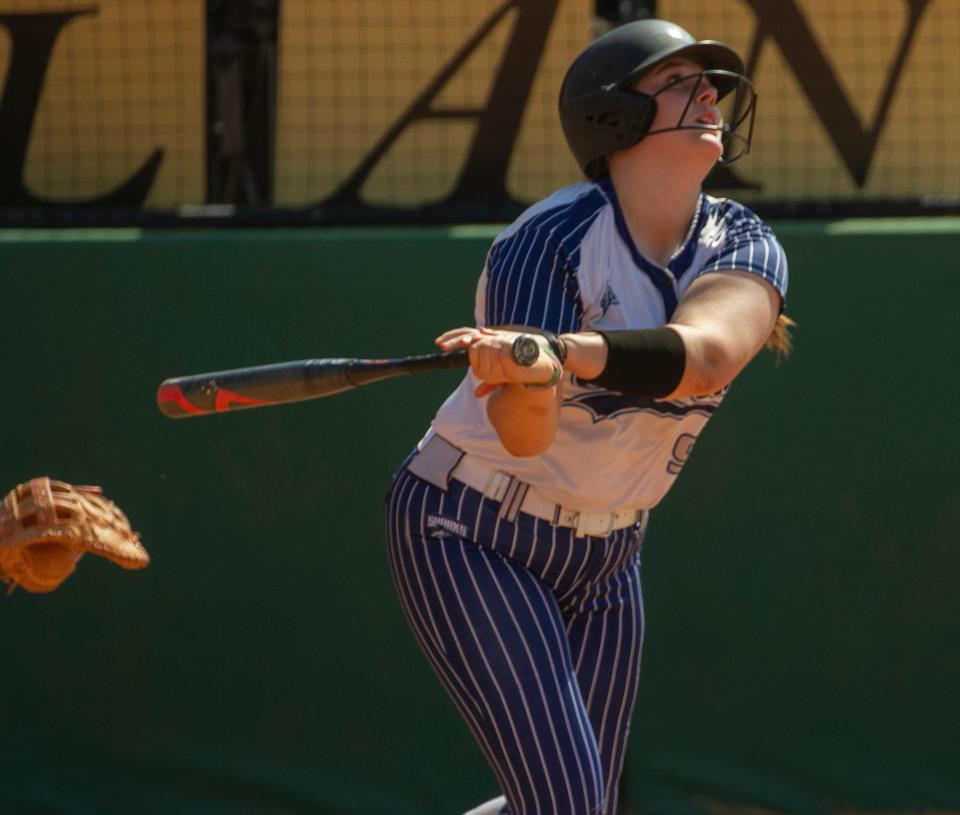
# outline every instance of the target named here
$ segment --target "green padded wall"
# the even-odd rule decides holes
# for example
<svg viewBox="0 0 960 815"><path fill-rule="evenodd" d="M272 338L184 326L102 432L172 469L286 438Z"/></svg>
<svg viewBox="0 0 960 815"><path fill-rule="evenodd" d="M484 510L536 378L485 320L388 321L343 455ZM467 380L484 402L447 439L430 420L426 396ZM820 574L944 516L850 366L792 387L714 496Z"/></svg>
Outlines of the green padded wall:
<svg viewBox="0 0 960 815"><path fill-rule="evenodd" d="M6 813L281 813L455 815L497 792L492 776L414 645L390 583L382 539L382 499L392 472L460 376L454 372L384 382L326 400L176 422L163 419L154 406L155 385L173 375L318 356L383 356L426 352L441 329L471 322L473 289L493 228L166 232L104 231L0 233L3 426L0 492L37 474L101 486L125 509L154 559L148 570L130 573L89 556L55 594L0 597L0 784ZM960 810L960 600L960 457L952 420L958 395L953 351L960 343L954 300L960 294L959 221L921 220L777 225L791 262L790 313L800 324L794 358L778 367L765 355L746 370L704 435L677 486L653 516L644 555L647 633L641 689L625 781L625 813L726 813L750 806L789 812Z"/></svg>

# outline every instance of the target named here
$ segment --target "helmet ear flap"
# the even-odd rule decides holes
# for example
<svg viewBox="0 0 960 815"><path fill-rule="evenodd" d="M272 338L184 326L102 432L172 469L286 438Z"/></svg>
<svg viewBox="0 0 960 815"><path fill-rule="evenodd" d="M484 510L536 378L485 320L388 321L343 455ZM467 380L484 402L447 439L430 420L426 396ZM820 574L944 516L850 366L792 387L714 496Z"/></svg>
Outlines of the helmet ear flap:
<svg viewBox="0 0 960 815"><path fill-rule="evenodd" d="M630 130L634 137L633 141L625 146L631 146L643 138L650 130L657 113L657 104L656 99L649 95L648 94L636 94L644 103L636 107L630 127Z"/></svg>
<svg viewBox="0 0 960 815"><path fill-rule="evenodd" d="M592 181L607 173L607 157L617 151L630 148L641 140L649 131L657 112L656 100L650 95L633 91L623 91L606 88L603 92L567 102L561 109L561 119L570 144L581 163L581 168Z"/></svg>

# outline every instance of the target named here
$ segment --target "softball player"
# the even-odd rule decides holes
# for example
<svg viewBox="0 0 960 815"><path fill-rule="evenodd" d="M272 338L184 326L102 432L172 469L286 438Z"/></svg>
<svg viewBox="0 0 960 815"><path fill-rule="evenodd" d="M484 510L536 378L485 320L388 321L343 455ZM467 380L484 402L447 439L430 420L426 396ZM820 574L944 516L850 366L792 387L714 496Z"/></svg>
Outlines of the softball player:
<svg viewBox="0 0 960 815"><path fill-rule="evenodd" d="M749 150L755 95L738 55L724 44L697 40L673 23L650 19L625 25L596 40L571 63L560 93L560 114L567 141L589 181L561 189L533 206L494 240L476 294L476 327L453 328L436 340L442 350L469 347L471 368L396 476L385 508L391 569L406 616L424 653L485 754L505 794L473 812L517 815L613 815L639 676L644 627L639 561L648 517L685 465L697 438L735 376L770 338L785 346L783 302L787 286L787 259L768 226L741 204L702 194L701 183L716 161L730 162ZM517 365L513 348L521 333L534 335L542 350L533 366Z"/></svg>

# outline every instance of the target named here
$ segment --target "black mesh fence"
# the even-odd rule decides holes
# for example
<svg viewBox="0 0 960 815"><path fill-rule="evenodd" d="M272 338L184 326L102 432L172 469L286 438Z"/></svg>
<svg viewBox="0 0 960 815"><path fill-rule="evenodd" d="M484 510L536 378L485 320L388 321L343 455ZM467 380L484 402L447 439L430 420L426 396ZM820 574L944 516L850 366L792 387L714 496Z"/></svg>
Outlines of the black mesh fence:
<svg viewBox="0 0 960 815"><path fill-rule="evenodd" d="M67 208L128 210L173 208L185 202L201 202L205 199L204 8L189 0L1 0L0 5L0 70L4 79L0 111L0 213L8 219Z"/></svg>
<svg viewBox="0 0 960 815"><path fill-rule="evenodd" d="M0 115L0 222L8 225L425 223L504 220L553 189L582 178L563 140L556 112L558 88L567 64L593 37L615 23L651 14L674 20L698 37L727 41L743 55L760 96L753 149L742 161L709 177L708 190L734 195L766 215L872 215L960 211L960 111L955 77L960 74L960 4L952 0L784 0L619 2L583 0L208 0L0 0L0 70L4 78Z"/></svg>

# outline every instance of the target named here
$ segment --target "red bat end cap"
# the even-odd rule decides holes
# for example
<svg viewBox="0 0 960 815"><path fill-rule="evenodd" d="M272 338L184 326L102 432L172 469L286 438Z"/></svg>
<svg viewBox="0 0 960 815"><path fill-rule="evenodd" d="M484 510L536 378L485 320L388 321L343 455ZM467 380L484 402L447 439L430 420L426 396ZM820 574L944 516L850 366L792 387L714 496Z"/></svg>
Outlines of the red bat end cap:
<svg viewBox="0 0 960 815"><path fill-rule="evenodd" d="M159 387L156 396L157 406L163 415L173 418L179 418L191 415L198 415L205 412L188 401L177 384L164 384Z"/></svg>
<svg viewBox="0 0 960 815"><path fill-rule="evenodd" d="M237 408L247 408L271 404L271 401L242 395L222 387L216 389L212 405L205 407L200 407L189 401L178 383L168 382L161 385L157 392L157 405L162 414L170 418L183 418L188 416L205 415L230 411Z"/></svg>

